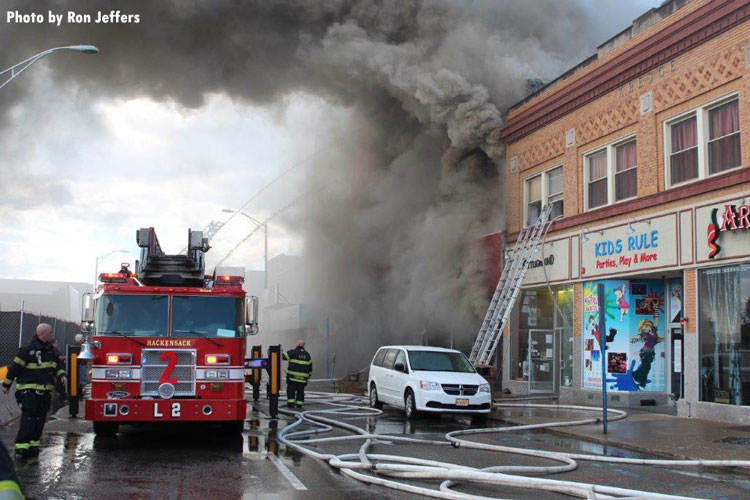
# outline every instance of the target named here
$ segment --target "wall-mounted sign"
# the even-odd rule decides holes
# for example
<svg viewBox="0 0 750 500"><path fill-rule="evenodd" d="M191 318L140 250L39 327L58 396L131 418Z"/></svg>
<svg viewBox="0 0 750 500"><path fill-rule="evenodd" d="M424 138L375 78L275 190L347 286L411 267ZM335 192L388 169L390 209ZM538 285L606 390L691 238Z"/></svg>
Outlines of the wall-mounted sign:
<svg viewBox="0 0 750 500"><path fill-rule="evenodd" d="M718 255L721 250L719 243L719 239L722 232L733 231L739 229L750 229L750 205L741 205L737 206L728 204L724 206L720 221L718 217L719 209L714 207L711 211L711 220L707 229L707 238L709 249L708 258L712 259Z"/></svg>
<svg viewBox="0 0 750 500"><path fill-rule="evenodd" d="M695 251L697 262L711 262L712 260L738 258L747 256L750 252L750 205L746 204L744 198L740 197L733 200L725 200L712 204L696 207L694 211L695 243Z"/></svg>
<svg viewBox="0 0 750 500"><path fill-rule="evenodd" d="M633 222L600 231L593 230L588 232L585 238L581 238L581 276L585 278L634 271L638 271L677 265L676 214L671 214L652 219Z"/></svg>
<svg viewBox="0 0 750 500"><path fill-rule="evenodd" d="M524 282L524 286L535 284L544 283L548 280L552 283L569 279L570 255L569 242L568 238L545 243L544 248L539 247L539 249L532 258L529 263L527 272Z"/></svg>

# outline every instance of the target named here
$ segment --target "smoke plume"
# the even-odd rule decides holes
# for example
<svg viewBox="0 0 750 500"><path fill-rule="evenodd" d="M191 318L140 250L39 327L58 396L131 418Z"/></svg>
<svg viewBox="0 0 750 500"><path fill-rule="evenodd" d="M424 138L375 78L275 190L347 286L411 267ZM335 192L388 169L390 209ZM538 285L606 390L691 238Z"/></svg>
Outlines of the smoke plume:
<svg viewBox="0 0 750 500"><path fill-rule="evenodd" d="M500 135L505 109L525 96L527 79L552 79L595 50L593 46L623 26L599 22L581 2L489 0L464 1L368 0L286 0L124 1L5 1L6 11L90 13L113 10L140 15L138 24L3 25L0 35L0 62L18 61L48 47L91 42L101 49L99 57L54 57L47 61L55 82L75 84L86 99L139 97L175 101L188 108L200 107L208 93L223 93L244 102L271 106L298 92L316 95L351 111L350 122L340 126L334 152L321 151L306 174L309 193L283 220L304 237L310 297L335 321L340 364L346 351L350 354L345 370L358 369L380 343L426 341L468 348L485 309L484 284L471 245L481 234L503 229L503 145ZM25 86L13 85L4 89L0 103L0 127L6 127L15 102L22 101ZM11 160L23 155L21 147L3 143L13 154L0 167L2 179L13 178L19 187L32 182ZM613 20L622 14L614 2L608 6ZM4 181L0 197L10 188Z"/></svg>

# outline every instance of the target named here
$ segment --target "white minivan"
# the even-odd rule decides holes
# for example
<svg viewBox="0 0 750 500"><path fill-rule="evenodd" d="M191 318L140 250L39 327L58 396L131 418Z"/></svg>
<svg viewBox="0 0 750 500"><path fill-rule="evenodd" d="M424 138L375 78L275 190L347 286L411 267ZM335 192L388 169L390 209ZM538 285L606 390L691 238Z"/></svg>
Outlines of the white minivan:
<svg viewBox="0 0 750 500"><path fill-rule="evenodd" d="M414 419L422 412L469 414L480 420L487 417L491 410L491 394L489 385L485 379L479 375L464 354L456 350L425 346L384 346L377 351L371 363L368 381L370 407L381 408L383 403L404 409L408 419Z"/></svg>

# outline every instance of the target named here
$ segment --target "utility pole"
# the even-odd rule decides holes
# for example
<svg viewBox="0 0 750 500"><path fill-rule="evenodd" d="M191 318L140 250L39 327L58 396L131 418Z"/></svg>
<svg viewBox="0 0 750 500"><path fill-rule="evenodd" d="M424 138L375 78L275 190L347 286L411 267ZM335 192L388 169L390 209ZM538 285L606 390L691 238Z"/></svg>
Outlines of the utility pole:
<svg viewBox="0 0 750 500"><path fill-rule="evenodd" d="M606 335L605 302L604 285L600 283L597 286L599 317L599 337L602 372L602 393L603 423L603 433L607 435L607 401L606 378L607 372Z"/></svg>

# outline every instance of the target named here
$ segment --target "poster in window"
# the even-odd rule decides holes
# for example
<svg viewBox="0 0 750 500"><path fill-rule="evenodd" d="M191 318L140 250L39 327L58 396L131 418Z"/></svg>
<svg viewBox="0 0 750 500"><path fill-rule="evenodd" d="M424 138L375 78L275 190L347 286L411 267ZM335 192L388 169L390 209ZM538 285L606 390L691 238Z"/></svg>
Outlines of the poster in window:
<svg viewBox="0 0 750 500"><path fill-rule="evenodd" d="M583 375L583 387L589 389L601 389L602 362L607 363L607 389L614 391L665 391L664 331L667 325L664 296L664 282L660 280L639 280L634 288L640 293L636 296L631 295L631 284L629 280L604 280L584 283L583 294L582 342L585 350L589 355L585 357ZM605 302L601 308L605 321L604 332L600 332L599 319L600 311L597 294L598 283L604 284ZM599 354L601 349L600 340L607 343L607 355L603 360Z"/></svg>
<svg viewBox="0 0 750 500"><path fill-rule="evenodd" d="M682 286L681 279L677 278L669 280L670 296L669 308L670 312L670 320L673 324L679 322L682 316Z"/></svg>

